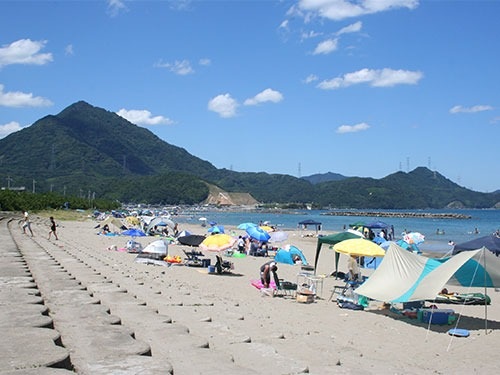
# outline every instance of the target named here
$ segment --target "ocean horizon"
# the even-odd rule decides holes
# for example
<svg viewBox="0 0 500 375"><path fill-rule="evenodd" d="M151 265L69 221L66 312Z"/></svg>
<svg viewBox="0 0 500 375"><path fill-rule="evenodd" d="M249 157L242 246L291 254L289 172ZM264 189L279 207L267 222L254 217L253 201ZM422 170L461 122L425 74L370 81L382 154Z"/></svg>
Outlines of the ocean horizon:
<svg viewBox="0 0 500 375"><path fill-rule="evenodd" d="M321 223L319 234L324 235L340 232L349 227L350 224L361 221L368 223L375 221L380 221L393 226L396 240L402 238L403 232L421 232L425 237L425 241L418 247L425 252L445 253L453 249L449 244L450 240L457 244L491 234L500 229L500 210L490 209L435 210L375 210L369 209L370 213L389 213L431 214L430 217L397 217L363 216L368 210L359 210L361 216L332 216L327 214L332 210L280 210L276 212L269 210L262 211L230 210L207 209L191 210L183 212L175 218L180 224L184 222L192 224L202 223L199 219L203 217L209 222L214 222L220 225L227 225L236 226L244 222L253 222L257 224L261 222L268 222L279 229L286 230L302 230L304 234L311 233L315 234L315 228L311 227L304 230L299 227L299 222L310 219ZM432 217L436 214L466 215L471 218L448 218ZM349 210L350 213L357 210Z"/></svg>

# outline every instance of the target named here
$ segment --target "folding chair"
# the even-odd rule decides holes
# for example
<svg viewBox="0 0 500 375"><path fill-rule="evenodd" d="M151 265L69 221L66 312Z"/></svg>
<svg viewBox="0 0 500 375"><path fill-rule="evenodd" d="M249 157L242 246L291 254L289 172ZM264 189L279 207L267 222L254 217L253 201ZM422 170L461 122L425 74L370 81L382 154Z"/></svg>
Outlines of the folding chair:
<svg viewBox="0 0 500 375"><path fill-rule="evenodd" d="M185 264L188 266L195 267L202 267L204 264L204 259L201 259L200 256L203 256L203 253L198 251L189 251L183 250L186 256L185 260Z"/></svg>
<svg viewBox="0 0 500 375"><path fill-rule="evenodd" d="M275 295L280 296L284 296L288 295L293 297L297 290L297 284L287 281L282 280L284 279L279 279L279 278L276 272L273 272L273 276L274 280L276 286Z"/></svg>
<svg viewBox="0 0 500 375"><path fill-rule="evenodd" d="M335 294L337 294L340 296L344 297L348 297L350 298L354 296L354 290L362 284L365 280L364 278L361 280L346 280L345 285L341 286L334 286L332 292L328 301L332 300Z"/></svg>
<svg viewBox="0 0 500 375"><path fill-rule="evenodd" d="M221 274L225 272L231 272L232 269L234 269L234 264L231 262L226 260L225 262L220 255L216 255L216 261L215 268L218 274Z"/></svg>

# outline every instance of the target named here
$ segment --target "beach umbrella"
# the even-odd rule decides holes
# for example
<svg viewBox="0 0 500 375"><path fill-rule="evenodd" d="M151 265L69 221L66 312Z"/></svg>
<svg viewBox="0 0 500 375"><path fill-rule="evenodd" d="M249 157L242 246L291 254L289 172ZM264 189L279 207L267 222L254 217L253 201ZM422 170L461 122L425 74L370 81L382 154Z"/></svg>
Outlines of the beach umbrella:
<svg viewBox="0 0 500 375"><path fill-rule="evenodd" d="M123 235L134 237L139 237L146 236L145 232L141 230L136 228L132 228L122 232L122 236Z"/></svg>
<svg viewBox="0 0 500 375"><path fill-rule="evenodd" d="M245 230L249 228L250 227L257 227L257 224L250 222L246 222L239 224L237 228L240 229Z"/></svg>
<svg viewBox="0 0 500 375"><path fill-rule="evenodd" d="M405 234L403 237L404 241L411 245L412 244L418 245L424 242L425 236L422 234L418 232L412 232Z"/></svg>
<svg viewBox="0 0 500 375"><path fill-rule="evenodd" d="M348 239L340 242L334 245L333 249L337 252L353 256L363 256L382 257L385 255L385 251L379 246L373 242L362 238L357 238L353 239Z"/></svg>
<svg viewBox="0 0 500 375"><path fill-rule="evenodd" d="M225 233L224 228L224 226L220 225L215 225L213 226L212 226L207 230L209 234L210 233Z"/></svg>
<svg viewBox="0 0 500 375"><path fill-rule="evenodd" d="M267 225L263 225L259 227L261 228L261 229L267 232L271 232L274 231L274 228L271 227Z"/></svg>
<svg viewBox="0 0 500 375"><path fill-rule="evenodd" d="M176 237L177 237L177 238L191 235L192 233L186 230L181 231Z"/></svg>
<svg viewBox="0 0 500 375"><path fill-rule="evenodd" d="M287 233L283 231L277 231L275 232L271 232L269 242L282 242L287 240L288 238L288 233Z"/></svg>
<svg viewBox="0 0 500 375"><path fill-rule="evenodd" d="M266 242L270 239L270 234L259 227L250 227L246 229L247 234L252 238L259 241Z"/></svg>
<svg viewBox="0 0 500 375"><path fill-rule="evenodd" d="M225 250L231 248L236 242L236 238L233 237L226 234L221 233L219 234L214 234L207 237L201 242L199 246L201 250L212 251L217 252Z"/></svg>
<svg viewBox="0 0 500 375"><path fill-rule="evenodd" d="M132 225L139 225L140 223L140 221L138 217L134 216L127 216L126 219L127 222Z"/></svg>
<svg viewBox="0 0 500 375"><path fill-rule="evenodd" d="M200 245L206 238L205 236L201 235L190 234L188 235L182 236L177 238L178 242L183 245L196 247Z"/></svg>

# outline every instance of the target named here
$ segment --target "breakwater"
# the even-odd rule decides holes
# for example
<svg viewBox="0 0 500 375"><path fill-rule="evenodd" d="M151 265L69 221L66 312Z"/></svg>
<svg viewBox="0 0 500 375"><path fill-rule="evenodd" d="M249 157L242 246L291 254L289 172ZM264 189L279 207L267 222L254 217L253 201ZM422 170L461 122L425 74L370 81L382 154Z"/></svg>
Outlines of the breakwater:
<svg viewBox="0 0 500 375"><path fill-rule="evenodd" d="M442 213L420 212L400 212L378 211L360 211L356 210L350 211L340 210L342 211L332 211L321 213L321 215L334 216L352 216L375 217L405 218L418 218L441 219L470 219L473 217L465 214L453 213Z"/></svg>

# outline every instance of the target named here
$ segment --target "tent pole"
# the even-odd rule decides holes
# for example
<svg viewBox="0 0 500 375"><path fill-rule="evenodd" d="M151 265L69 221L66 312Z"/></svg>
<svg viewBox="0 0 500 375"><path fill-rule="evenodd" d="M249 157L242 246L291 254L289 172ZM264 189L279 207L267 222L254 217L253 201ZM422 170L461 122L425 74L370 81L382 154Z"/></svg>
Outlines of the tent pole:
<svg viewBox="0 0 500 375"><path fill-rule="evenodd" d="M487 329L487 293L486 295L487 290L487 286L486 267L486 247L483 246L483 256L484 276L484 285L485 305L485 332L486 336L488 334Z"/></svg>

